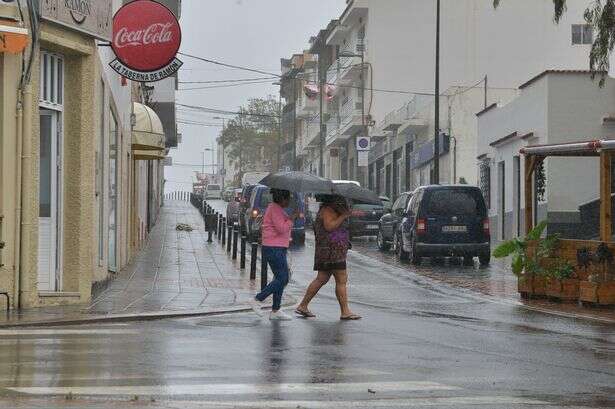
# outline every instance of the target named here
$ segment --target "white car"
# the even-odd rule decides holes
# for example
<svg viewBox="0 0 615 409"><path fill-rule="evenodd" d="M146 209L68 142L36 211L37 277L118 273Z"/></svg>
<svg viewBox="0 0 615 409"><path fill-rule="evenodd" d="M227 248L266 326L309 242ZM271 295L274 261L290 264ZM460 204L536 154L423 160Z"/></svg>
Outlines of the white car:
<svg viewBox="0 0 615 409"><path fill-rule="evenodd" d="M221 186L217 184L208 184L206 188L204 194L204 198L207 199L216 199L220 200L222 197L222 193Z"/></svg>

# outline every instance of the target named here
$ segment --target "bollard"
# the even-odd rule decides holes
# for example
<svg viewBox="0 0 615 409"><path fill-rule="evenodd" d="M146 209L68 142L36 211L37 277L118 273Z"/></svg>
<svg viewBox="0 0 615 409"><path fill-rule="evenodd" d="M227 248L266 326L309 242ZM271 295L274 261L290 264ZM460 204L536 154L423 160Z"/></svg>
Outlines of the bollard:
<svg viewBox="0 0 615 409"><path fill-rule="evenodd" d="M226 244L226 218L223 217L222 220L222 236L221 240L223 248Z"/></svg>
<svg viewBox="0 0 615 409"><path fill-rule="evenodd" d="M246 237L242 235L241 237L240 254L240 269L245 269L246 265Z"/></svg>
<svg viewBox="0 0 615 409"><path fill-rule="evenodd" d="M267 278L268 271L268 267L267 263L266 258L263 251L263 246L261 246L261 292L267 286L268 276Z"/></svg>
<svg viewBox="0 0 615 409"><path fill-rule="evenodd" d="M258 244L256 243L251 243L251 261L250 276L250 280L256 280L257 255L258 249Z"/></svg>
<svg viewBox="0 0 615 409"><path fill-rule="evenodd" d="M214 212L216 221L214 228L214 233L217 237L218 229L218 224L219 216L218 212Z"/></svg>
<svg viewBox="0 0 615 409"><path fill-rule="evenodd" d="M218 240L221 241L222 231L222 215L219 214L218 217L217 234Z"/></svg>
<svg viewBox="0 0 615 409"><path fill-rule="evenodd" d="M227 241L226 246L227 244L226 250L229 255L231 253L232 245L232 239L233 229L232 225L228 224L228 221L227 224Z"/></svg>
<svg viewBox="0 0 615 409"><path fill-rule="evenodd" d="M233 235L232 256L232 260L237 260L238 246L239 230L238 223L234 223L233 228Z"/></svg>

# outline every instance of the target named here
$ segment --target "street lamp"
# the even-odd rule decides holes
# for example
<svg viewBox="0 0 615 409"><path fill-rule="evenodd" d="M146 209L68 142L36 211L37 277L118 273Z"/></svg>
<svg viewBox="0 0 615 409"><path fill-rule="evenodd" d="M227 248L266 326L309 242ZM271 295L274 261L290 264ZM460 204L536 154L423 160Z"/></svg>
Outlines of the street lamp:
<svg viewBox="0 0 615 409"><path fill-rule="evenodd" d="M435 131L434 146L434 161L433 178L432 183L436 185L440 183L439 161L440 157L440 133L439 124L440 108L439 104L440 84L440 0L436 0L436 45L435 52L436 56L435 67L435 102L434 127Z"/></svg>
<svg viewBox="0 0 615 409"><path fill-rule="evenodd" d="M361 82L361 99L362 97L361 110L362 132L364 138L368 136L367 122L365 116L365 51L364 46L365 45L361 44L361 53L359 54L343 51L339 53L338 57L357 57L361 58L361 76L360 74ZM357 150L355 161L355 167L354 171L356 179L360 179L359 175L360 169L358 157L359 153ZM356 149L357 140L357 136L355 134L354 140Z"/></svg>
<svg viewBox="0 0 615 409"><path fill-rule="evenodd" d="M280 170L281 164L281 152L282 130L282 111L281 102L282 82L275 82L271 84L273 85L280 86L280 91L278 99L278 114L279 118L278 127L277 150L277 164L278 170Z"/></svg>

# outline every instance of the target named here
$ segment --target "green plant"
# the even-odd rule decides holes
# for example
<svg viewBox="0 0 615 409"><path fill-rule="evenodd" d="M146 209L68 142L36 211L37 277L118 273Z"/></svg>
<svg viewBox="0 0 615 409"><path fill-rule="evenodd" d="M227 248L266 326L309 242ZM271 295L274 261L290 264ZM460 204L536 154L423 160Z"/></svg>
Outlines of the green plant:
<svg viewBox="0 0 615 409"><path fill-rule="evenodd" d="M569 279L573 277L575 272L574 267L571 263L565 260L558 259L558 261L554 267L547 270L546 273L549 278L558 280L562 280Z"/></svg>
<svg viewBox="0 0 615 409"><path fill-rule="evenodd" d="M541 238L548 224L543 221L528 233L524 239L517 238L503 242L494 250L493 255L496 258L503 258L511 256L511 267L513 274L519 277L528 274L545 275L545 268L541 265L540 261L546 258L552 257L559 243L559 237L556 235L547 236L546 238ZM528 254L528 248L530 242L536 242L537 245L533 254Z"/></svg>

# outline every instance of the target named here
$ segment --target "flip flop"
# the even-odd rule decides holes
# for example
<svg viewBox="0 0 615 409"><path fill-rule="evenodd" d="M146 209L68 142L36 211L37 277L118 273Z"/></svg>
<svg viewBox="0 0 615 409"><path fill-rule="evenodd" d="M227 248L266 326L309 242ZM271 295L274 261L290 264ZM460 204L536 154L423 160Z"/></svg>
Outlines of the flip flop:
<svg viewBox="0 0 615 409"><path fill-rule="evenodd" d="M340 317L340 320L345 321L358 320L362 319L362 317L355 314L350 315L345 317Z"/></svg>
<svg viewBox="0 0 615 409"><path fill-rule="evenodd" d="M295 313L298 315L304 318L314 318L317 316L315 315L309 311L304 311L297 309L296 308Z"/></svg>

